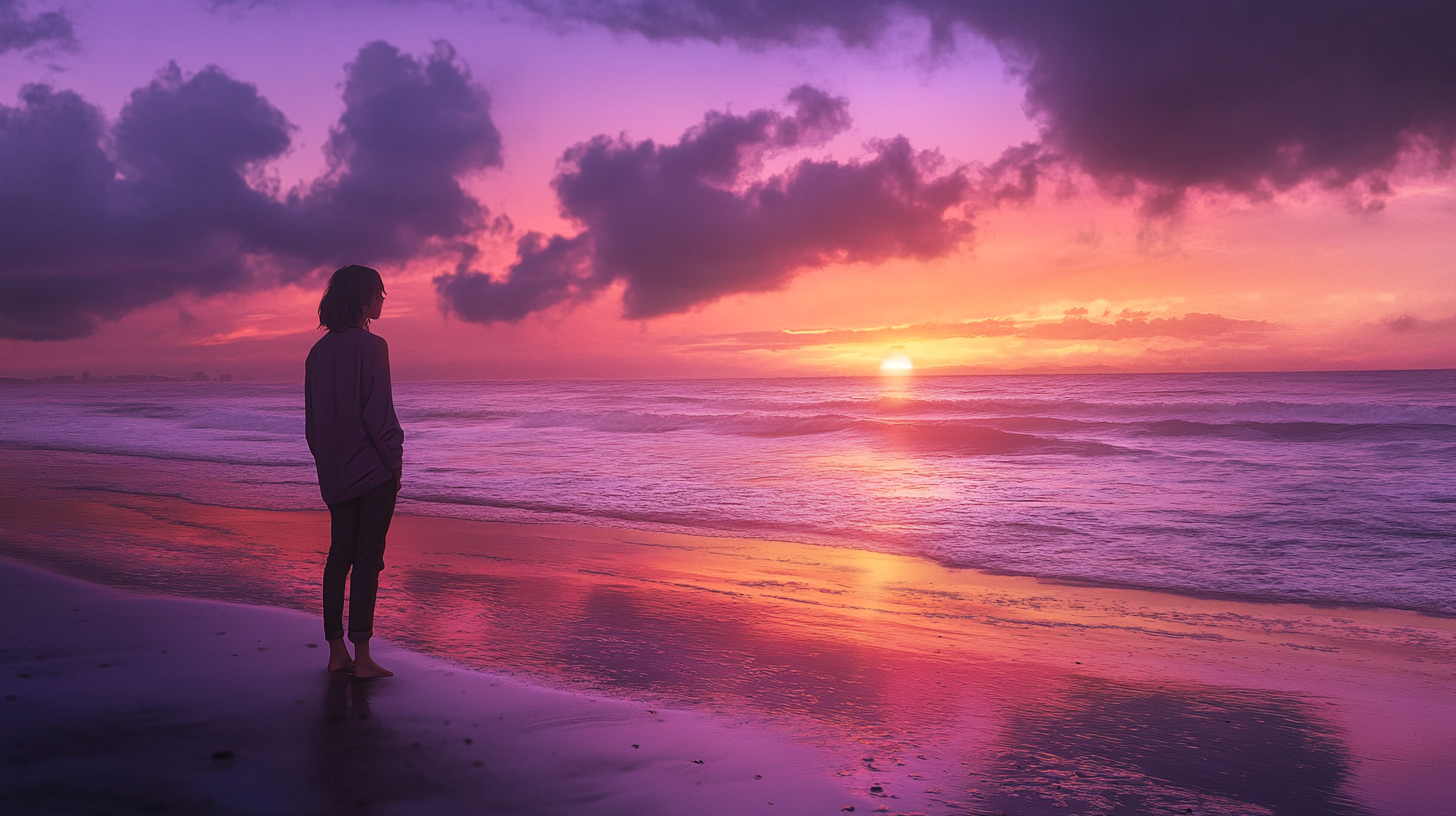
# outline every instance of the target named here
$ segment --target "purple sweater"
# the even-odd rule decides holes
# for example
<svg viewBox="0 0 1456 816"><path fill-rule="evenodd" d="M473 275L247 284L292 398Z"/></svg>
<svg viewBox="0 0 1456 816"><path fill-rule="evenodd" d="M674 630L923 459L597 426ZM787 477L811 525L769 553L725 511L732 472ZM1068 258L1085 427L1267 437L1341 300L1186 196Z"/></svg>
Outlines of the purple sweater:
<svg viewBox="0 0 1456 816"><path fill-rule="evenodd" d="M309 353L305 368L306 438L316 464L320 491L324 502L331 504L355 498L392 479L402 470L403 434L393 406L387 342L366 330L355 328L342 331L331 331L318 340Z"/></svg>

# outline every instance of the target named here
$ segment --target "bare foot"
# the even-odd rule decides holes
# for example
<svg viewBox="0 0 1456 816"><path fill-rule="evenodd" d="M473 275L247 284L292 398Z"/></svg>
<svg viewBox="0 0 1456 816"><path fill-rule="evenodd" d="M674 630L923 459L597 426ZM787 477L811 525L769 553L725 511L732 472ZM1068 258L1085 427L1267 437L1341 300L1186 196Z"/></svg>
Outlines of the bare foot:
<svg viewBox="0 0 1456 816"><path fill-rule="evenodd" d="M369 678L393 676L393 672L385 669L371 659L369 660L361 660L355 663L353 671L354 678Z"/></svg>
<svg viewBox="0 0 1456 816"><path fill-rule="evenodd" d="M353 673L356 678L372 678L393 676L393 672L386 670L375 662L371 657L368 642L356 644L356 661L354 665Z"/></svg>
<svg viewBox="0 0 1456 816"><path fill-rule="evenodd" d="M327 666L328 671L332 673L353 671L355 667L355 662L349 654L343 637L336 640L328 641L330 654Z"/></svg>

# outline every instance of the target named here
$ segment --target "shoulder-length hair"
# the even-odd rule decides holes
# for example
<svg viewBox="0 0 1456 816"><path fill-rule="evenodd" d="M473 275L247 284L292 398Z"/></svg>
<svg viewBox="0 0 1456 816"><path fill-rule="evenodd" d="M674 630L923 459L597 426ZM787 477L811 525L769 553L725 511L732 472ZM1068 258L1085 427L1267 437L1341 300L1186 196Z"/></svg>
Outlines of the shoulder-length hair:
<svg viewBox="0 0 1456 816"><path fill-rule="evenodd" d="M350 265L339 269L333 274L318 306L319 328L327 327L331 331L341 331L362 325L364 321L365 310L377 295L383 295L385 291L380 273L375 269L360 265Z"/></svg>

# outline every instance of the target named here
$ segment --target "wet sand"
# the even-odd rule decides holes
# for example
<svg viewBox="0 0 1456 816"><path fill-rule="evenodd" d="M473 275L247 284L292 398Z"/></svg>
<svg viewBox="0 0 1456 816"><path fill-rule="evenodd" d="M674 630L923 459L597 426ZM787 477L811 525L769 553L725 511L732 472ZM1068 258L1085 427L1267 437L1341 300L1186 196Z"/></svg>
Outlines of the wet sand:
<svg viewBox="0 0 1456 816"><path fill-rule="evenodd" d="M0 637L0 750L4 763L0 810L6 814L191 813L379 813L646 814L837 813L853 799L836 781L816 772L825 758L756 728L730 727L687 712L542 688L467 669L380 642L375 652L398 676L367 681L325 672L315 618L301 612L220 602L139 595L0 560L0 615L7 623Z"/></svg>
<svg viewBox="0 0 1456 816"><path fill-rule="evenodd" d="M921 559L799 544L562 525L517 525L400 515L391 531L376 631L400 647L571 692L572 705L618 706L631 723L651 725L646 709L682 711L687 718L778 745L805 792L830 790L822 805L888 813L1448 813L1456 790L1456 621L1399 611L1253 603L1060 584L947 568ZM91 581L137 590L317 611L316 583L328 532L326 513L222 509L168 498L106 494L93 500L23 497L0 491L0 555ZM538 722L589 767L579 788L552 785L553 769L494 778L531 779L519 791L545 784L568 812L610 812L632 786L594 725L574 733L547 707ZM283 644L320 637L311 617L252 608L261 617L250 635L298 658L296 691L267 692L278 704L310 706L293 727L319 732L321 719L352 704L321 676L322 651ZM417 743L439 696L412 685L442 675L437 659L387 651L406 671L363 697L371 712L399 706L398 746ZM444 749L425 764L446 796L472 789L467 754ZM312 760L287 764L297 791L330 785L314 749ZM167 694L197 688L157 663L134 671ZM753 774L753 750L729 746L703 769L720 763ZM93 670L69 686L104 701L108 682ZM506 759L526 757L507 738L481 739ZM265 684L224 693L236 713ZM297 628L272 634L262 620L285 615ZM657 773L670 780L676 755L661 754ZM650 798L671 785L637 784ZM192 757L220 750L201 739ZM434 718L481 723L433 709ZM6 644L7 665L22 658Z"/></svg>

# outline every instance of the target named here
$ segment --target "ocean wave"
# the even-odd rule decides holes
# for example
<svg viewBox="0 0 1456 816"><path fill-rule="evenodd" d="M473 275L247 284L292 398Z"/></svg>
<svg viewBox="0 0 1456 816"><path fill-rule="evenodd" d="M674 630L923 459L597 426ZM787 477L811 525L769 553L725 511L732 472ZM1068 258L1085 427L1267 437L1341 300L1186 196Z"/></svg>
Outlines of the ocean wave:
<svg viewBox="0 0 1456 816"><path fill-rule="evenodd" d="M524 411L483 408L448 407L423 406L396 403L397 414L402 421L444 421L451 422L464 420L474 422L492 422L516 419L524 415Z"/></svg>
<svg viewBox="0 0 1456 816"><path fill-rule="evenodd" d="M10 440L0 440L0 447L21 450L47 451L129 457L165 462L184 462L269 468L313 468L315 464L304 449L304 458L279 458L201 452L195 451L163 450L100 444L71 444L61 441L22 442Z"/></svg>
<svg viewBox="0 0 1456 816"><path fill-rule="evenodd" d="M1089 572L1061 574L1048 571L1035 571L1022 568L988 565L975 559L938 556L934 560L950 567L974 569L993 574L1034 578L1050 583L1159 592L1205 599L1233 600L1254 603L1289 603L1331 607L1400 609L1441 618L1456 618L1456 601L1444 599L1439 593L1412 595L1408 588L1351 592L1333 587L1313 588L1294 586L1261 587L1257 591L1243 588L1232 582L1224 583L1204 575L1190 575L1187 580L1151 580L1131 580L1124 574L1094 574Z"/></svg>
<svg viewBox="0 0 1456 816"><path fill-rule="evenodd" d="M864 420L833 414L802 416L771 414L742 414L716 417L705 426L714 433L745 436L766 439L836 433L865 427L868 423Z"/></svg>
<svg viewBox="0 0 1456 816"><path fill-rule="evenodd" d="M899 417L919 415L927 417L1126 423L1209 417L1225 421L1262 422L1322 422L1344 424L1456 425L1456 405L1395 405L1380 403L1332 402L1323 403L1264 400L1217 400L1192 402L1157 400L1018 399L992 398L942 399L886 399L876 400L841 400L815 404L774 406L778 408L828 410L868 417Z"/></svg>
<svg viewBox="0 0 1456 816"><path fill-rule="evenodd" d="M177 419L187 416L188 412L183 409L171 406L149 403L128 403L122 404L96 406L95 412L121 416L128 416L152 419Z"/></svg>
<svg viewBox="0 0 1456 816"><path fill-rule="evenodd" d="M406 511L528 521L573 521L623 527L655 527L887 550L1019 574L1129 584L1174 591L1192 588L1290 600L1373 603L1426 610L1449 603L1456 496L1448 475L1456 450L1451 374L1402 373L1381 375L1219 375L1088 377L927 378L891 388L878 379L396 385L396 405L406 429ZM225 502L316 501L302 429L302 393L297 387L238 385L225 389L179 387L6 389L0 419L0 445L134 457L66 471L72 481L128 487L150 479L166 491Z"/></svg>
<svg viewBox="0 0 1456 816"><path fill-rule="evenodd" d="M576 427L604 433L655 434L694 431L712 434L767 439L852 432L901 450L940 455L1002 455L1036 453L1060 453L1084 455L1104 455L1123 452L1127 449L1103 442L1060 438L1005 430L992 423L943 420L917 421L888 421L833 414L802 415L786 414L668 414L633 412L587 412L549 411L522 416L516 421L519 428ZM1061 420L1022 419L1011 422L1022 427L1068 430L1084 429L1088 424Z"/></svg>
<svg viewBox="0 0 1456 816"><path fill-rule="evenodd" d="M1213 437L1257 441L1308 442L1340 442L1370 440L1411 440L1456 442L1456 425L1438 424L1383 424L1363 423L1351 424L1320 422L1255 422L1209 423L1184 420L1162 420L1133 426L1133 432L1163 437Z"/></svg>
<svg viewBox="0 0 1456 816"><path fill-rule="evenodd" d="M538 522L580 522L635 529L659 530L711 535L739 535L833 546L846 544L875 545L892 550L899 537L852 525L788 520L749 513L704 512L703 508L686 511L599 506L595 507L538 500L526 500L461 493L411 489L401 493L401 509L423 515L453 515L447 508L488 511L485 515L466 513L466 517L490 520L509 520L490 515L489 511L517 511Z"/></svg>
<svg viewBox="0 0 1456 816"><path fill-rule="evenodd" d="M1125 453L1126 449L1098 442L1049 438L1028 434L1010 432L982 424L947 422L925 423L884 423L877 428L879 435L891 444L903 449L925 454L952 455L998 455L1051 453L1093 456Z"/></svg>
<svg viewBox="0 0 1456 816"><path fill-rule="evenodd" d="M697 418L686 415L623 411L576 411L555 410L530 413L516 419L517 427L528 429L544 428L573 427L603 432L656 434L685 430L702 424Z"/></svg>

